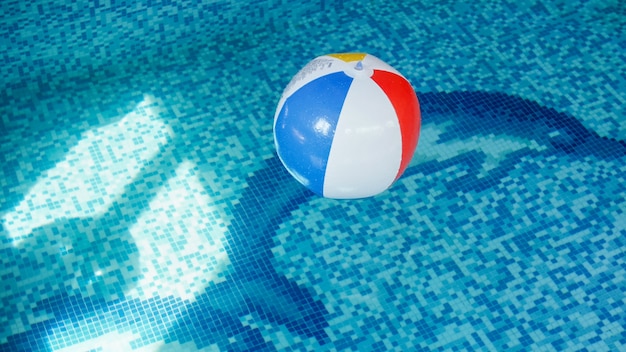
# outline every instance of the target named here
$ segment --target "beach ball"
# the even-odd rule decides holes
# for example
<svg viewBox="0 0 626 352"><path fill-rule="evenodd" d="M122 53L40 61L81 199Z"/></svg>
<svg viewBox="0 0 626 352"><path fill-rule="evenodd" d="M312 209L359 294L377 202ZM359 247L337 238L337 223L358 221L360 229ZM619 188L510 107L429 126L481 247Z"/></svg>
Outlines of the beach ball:
<svg viewBox="0 0 626 352"><path fill-rule="evenodd" d="M295 179L317 194L327 198L350 199L374 196L388 189L402 174L409 164L417 145L420 128L420 113L418 99L410 83L396 70L375 56L362 53L342 53L321 56L311 61L295 75L285 89L276 109L273 128L276 151L284 166Z"/></svg>

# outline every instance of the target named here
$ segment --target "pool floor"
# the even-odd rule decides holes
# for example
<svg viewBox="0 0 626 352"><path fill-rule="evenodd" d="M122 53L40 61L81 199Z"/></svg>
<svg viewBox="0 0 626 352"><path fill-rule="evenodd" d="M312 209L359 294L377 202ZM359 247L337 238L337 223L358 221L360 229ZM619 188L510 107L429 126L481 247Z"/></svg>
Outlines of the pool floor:
<svg viewBox="0 0 626 352"><path fill-rule="evenodd" d="M152 59L117 63L107 75L88 75L4 91L0 104L0 351L530 351L626 351L626 56L626 8L622 2L476 2L471 4L417 1L344 2L322 11L208 39L198 33L198 42L174 61ZM331 200L314 195L291 177L277 158L272 135L274 113L283 88L305 63L322 54L355 51L371 53L395 67L413 84L421 104L422 128L416 153L403 177L381 196L357 200Z"/></svg>

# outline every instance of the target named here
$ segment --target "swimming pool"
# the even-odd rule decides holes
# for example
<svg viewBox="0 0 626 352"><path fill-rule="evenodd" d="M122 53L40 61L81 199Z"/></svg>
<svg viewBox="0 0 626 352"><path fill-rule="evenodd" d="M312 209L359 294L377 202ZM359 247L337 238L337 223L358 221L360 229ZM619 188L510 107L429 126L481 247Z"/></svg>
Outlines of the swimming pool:
<svg viewBox="0 0 626 352"><path fill-rule="evenodd" d="M0 342L1 351L183 351L187 350L434 351L484 350L613 351L626 349L626 188L626 123L623 106L626 101L626 9L622 1L445 3L436 1L341 1L337 2L231 1L59 2L36 0L3 4L1 25L0 184L1 283ZM421 102L423 123L418 149L405 175L388 191L372 199L345 201L323 199L309 193L286 173L275 156L271 132L275 106L283 88L302 65L321 53L367 51L393 65L411 81Z"/></svg>

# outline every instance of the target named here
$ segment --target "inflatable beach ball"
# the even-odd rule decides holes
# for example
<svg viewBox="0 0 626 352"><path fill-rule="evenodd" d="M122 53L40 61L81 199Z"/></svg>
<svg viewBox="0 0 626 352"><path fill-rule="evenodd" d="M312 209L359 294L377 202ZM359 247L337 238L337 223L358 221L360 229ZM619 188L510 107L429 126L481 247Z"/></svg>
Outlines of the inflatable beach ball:
<svg viewBox="0 0 626 352"><path fill-rule="evenodd" d="M343 199L362 198L376 195L388 189L401 175L409 164L417 145L420 127L420 112L417 97L409 82L395 69L372 55L360 53L327 54L316 58L299 71L285 89L278 105L274 120L274 140L278 156L289 173L306 187L323 197Z"/></svg>

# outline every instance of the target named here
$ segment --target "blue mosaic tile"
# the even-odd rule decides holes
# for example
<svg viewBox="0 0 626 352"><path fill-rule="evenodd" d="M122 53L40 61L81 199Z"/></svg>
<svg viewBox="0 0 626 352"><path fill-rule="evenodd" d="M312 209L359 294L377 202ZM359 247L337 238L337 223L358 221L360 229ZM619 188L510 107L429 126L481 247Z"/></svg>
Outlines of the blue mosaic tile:
<svg viewBox="0 0 626 352"><path fill-rule="evenodd" d="M617 351L626 349L626 250L626 127L622 115L626 89L625 6L620 2L590 1L447 4L434 2L396 2L142 1L35 1L9 1L0 5L0 191L0 351L246 351L468 351ZM282 89L301 66L319 54L345 51L368 51L396 67L414 84L421 103L423 124L417 153L403 177L388 191L371 199L341 201L319 198L300 186L285 170L273 152L272 117Z"/></svg>

